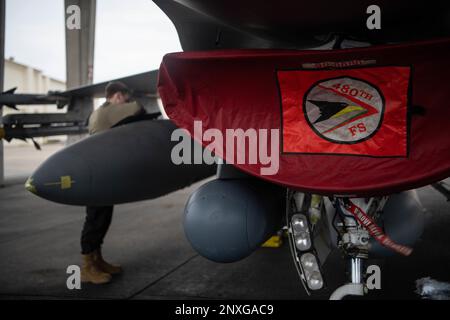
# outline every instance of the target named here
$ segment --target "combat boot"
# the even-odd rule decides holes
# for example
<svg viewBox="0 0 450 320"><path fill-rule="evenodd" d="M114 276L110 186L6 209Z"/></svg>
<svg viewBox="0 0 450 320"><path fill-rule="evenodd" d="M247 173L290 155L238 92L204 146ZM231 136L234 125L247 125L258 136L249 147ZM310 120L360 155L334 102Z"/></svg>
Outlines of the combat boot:
<svg viewBox="0 0 450 320"><path fill-rule="evenodd" d="M109 274L113 275L118 274L122 272L122 268L118 265L114 265L109 263L104 260L102 254L101 249L99 249L94 252L95 256L95 261L100 270Z"/></svg>
<svg viewBox="0 0 450 320"><path fill-rule="evenodd" d="M111 281L111 275L101 270L98 265L96 261L96 256L94 251L93 253L82 255L82 257L81 280L83 282L90 282L96 284L103 284L107 283Z"/></svg>

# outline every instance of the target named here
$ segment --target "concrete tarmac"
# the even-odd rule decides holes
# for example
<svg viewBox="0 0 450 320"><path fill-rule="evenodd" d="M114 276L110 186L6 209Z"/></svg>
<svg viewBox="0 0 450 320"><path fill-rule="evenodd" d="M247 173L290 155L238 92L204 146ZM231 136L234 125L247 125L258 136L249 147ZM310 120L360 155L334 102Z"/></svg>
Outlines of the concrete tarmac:
<svg viewBox="0 0 450 320"><path fill-rule="evenodd" d="M303 291L291 259L287 242L279 249L260 248L248 258L234 264L220 264L209 261L200 256L191 248L184 235L182 224L182 212L187 198L202 182L158 199L116 206L112 225L106 238L103 251L108 260L121 263L125 271L122 275L115 277L112 283L99 286L83 284L81 290L69 290L66 286L66 268L70 265L81 263L79 239L84 217L84 208L55 204L39 198L24 190L25 176L58 147L47 148L44 144L42 153L37 156L37 152L28 147L18 151L11 148L5 149L6 165L13 163L17 166L7 173L8 181L6 187L0 189L0 299L311 299ZM429 276L440 281L450 282L450 204L445 202L445 198L430 187L419 189L420 198L427 209L427 227L423 236L410 257L394 257L384 261L374 261L382 267L382 289L368 294L367 299L415 299L419 298L414 292L416 279ZM330 291L345 280L344 267L337 252L333 252L324 267L329 290L317 298L325 299Z"/></svg>

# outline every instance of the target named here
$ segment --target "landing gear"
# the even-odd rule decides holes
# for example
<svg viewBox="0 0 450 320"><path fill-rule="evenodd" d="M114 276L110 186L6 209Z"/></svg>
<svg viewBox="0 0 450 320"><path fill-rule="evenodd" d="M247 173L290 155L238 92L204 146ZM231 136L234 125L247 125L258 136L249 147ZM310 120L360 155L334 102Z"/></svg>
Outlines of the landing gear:
<svg viewBox="0 0 450 320"><path fill-rule="evenodd" d="M365 284L366 280L365 266L369 256L369 244L372 237L382 245L407 256L411 252L411 248L394 243L375 222L380 218L383 209L389 197L367 198L355 198L337 197L326 200L330 206L325 206L325 197L292 191L288 191L286 210L286 221L292 257L302 283L308 294L316 293L325 288L325 278L321 268L321 260L328 255L323 253L324 247L316 242L333 228L334 239L330 243L330 247L338 248L347 262L347 270L349 278L348 283L336 289L331 295L330 300L338 300L350 295L361 296L368 292ZM330 220L330 207L334 209L334 215Z"/></svg>
<svg viewBox="0 0 450 320"><path fill-rule="evenodd" d="M320 260L313 242L313 236L317 223L320 219L320 213L322 209L322 198L317 196L296 192L288 192L286 211L286 221L290 247L292 257L299 276L306 292L310 295L312 291L318 291L324 288L325 284L321 268Z"/></svg>
<svg viewBox="0 0 450 320"><path fill-rule="evenodd" d="M347 210L348 204L347 199L340 199L335 201L336 211L336 216L340 222L333 221L336 230L338 234L338 248L342 251L345 258L348 261L347 266L350 282L336 289L330 297L330 300L340 300L346 296L350 295L357 296L363 296L365 292L365 286L364 282L365 277L364 270L365 261L368 259L369 243L370 236L368 232L353 215L349 214Z"/></svg>

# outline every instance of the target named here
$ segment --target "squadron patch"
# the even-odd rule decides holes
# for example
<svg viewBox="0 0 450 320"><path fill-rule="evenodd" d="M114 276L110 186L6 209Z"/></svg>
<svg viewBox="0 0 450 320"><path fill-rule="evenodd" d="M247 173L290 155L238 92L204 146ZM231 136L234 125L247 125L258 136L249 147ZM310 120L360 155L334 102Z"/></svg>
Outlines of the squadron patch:
<svg viewBox="0 0 450 320"><path fill-rule="evenodd" d="M284 153L340 154L382 157L406 157L408 152L408 123L407 118L408 92L410 73L410 67L369 67L363 68L324 70L289 70L277 72L281 100L282 120L282 149Z"/></svg>
<svg viewBox="0 0 450 320"><path fill-rule="evenodd" d="M365 81L348 77L343 77L335 79L325 80L312 86L305 96L303 104L304 113L308 122L313 130L320 136L327 140L337 143L356 143L364 140L374 135L381 123L384 111L384 99L380 91L372 85Z"/></svg>

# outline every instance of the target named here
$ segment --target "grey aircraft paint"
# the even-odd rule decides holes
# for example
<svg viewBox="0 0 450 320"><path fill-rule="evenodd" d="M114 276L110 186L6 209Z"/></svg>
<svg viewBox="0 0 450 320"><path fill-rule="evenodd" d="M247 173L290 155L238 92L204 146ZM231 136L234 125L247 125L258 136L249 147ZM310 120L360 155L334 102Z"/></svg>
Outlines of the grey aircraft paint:
<svg viewBox="0 0 450 320"><path fill-rule="evenodd" d="M216 171L216 165L194 164L187 164L175 165L171 160L172 147L179 142L171 141L171 135L176 126L169 120L146 120L126 124L86 138L54 154L39 167L28 180L26 186L28 190L43 198L60 203L72 205L90 205L97 206L110 205L155 198L185 187L195 182L213 175Z"/></svg>
<svg viewBox="0 0 450 320"><path fill-rule="evenodd" d="M281 219L284 213L286 189L257 179L228 179L226 180L213 180L202 186L193 193L186 204L184 222L185 233L193 248L200 254L206 258L216 262L235 262L248 256L277 231L281 226Z"/></svg>

